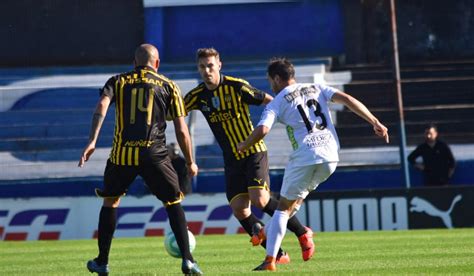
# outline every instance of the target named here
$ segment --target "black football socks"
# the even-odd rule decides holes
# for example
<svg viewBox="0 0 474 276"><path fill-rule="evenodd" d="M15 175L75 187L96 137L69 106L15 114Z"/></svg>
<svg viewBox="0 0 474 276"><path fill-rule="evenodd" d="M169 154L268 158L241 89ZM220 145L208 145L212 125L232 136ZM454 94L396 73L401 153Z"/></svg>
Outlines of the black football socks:
<svg viewBox="0 0 474 276"><path fill-rule="evenodd" d="M183 209L180 203L177 204L169 205L166 209L172 230L174 234L179 248L182 253L183 259L189 260L194 263L195 262L193 258L189 249L189 244L188 231L186 223L185 214Z"/></svg>
<svg viewBox="0 0 474 276"><path fill-rule="evenodd" d="M252 236L252 227L256 222L263 224L261 225L265 225L253 214L249 214L251 215L242 220L239 220L239 222L244 229L249 235L250 236Z"/></svg>
<svg viewBox="0 0 474 276"><path fill-rule="evenodd" d="M99 254L96 260L99 265L108 264L108 259L112 240L116 226L117 218L117 209L115 208L102 206L99 217L98 232L98 240Z"/></svg>

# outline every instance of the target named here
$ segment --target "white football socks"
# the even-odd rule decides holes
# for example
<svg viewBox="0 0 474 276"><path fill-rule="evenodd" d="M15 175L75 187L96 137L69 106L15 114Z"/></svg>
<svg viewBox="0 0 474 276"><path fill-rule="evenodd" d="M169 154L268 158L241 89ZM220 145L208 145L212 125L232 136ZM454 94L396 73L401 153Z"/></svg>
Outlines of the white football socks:
<svg viewBox="0 0 474 276"><path fill-rule="evenodd" d="M284 237L286 233L287 225L289 217L287 213L283 211L276 210L270 221L265 228L267 247L266 251L268 256L272 256L276 258L277 254L282 243Z"/></svg>

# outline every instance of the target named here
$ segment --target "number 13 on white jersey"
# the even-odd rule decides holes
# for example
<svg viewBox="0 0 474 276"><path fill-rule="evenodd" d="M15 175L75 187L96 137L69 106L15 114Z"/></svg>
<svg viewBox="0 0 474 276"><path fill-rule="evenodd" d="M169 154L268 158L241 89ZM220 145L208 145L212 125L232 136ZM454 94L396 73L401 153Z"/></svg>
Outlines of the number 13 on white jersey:
<svg viewBox="0 0 474 276"><path fill-rule="evenodd" d="M267 106L258 125L264 125L270 128L276 120L286 125L288 136L293 147L294 151L290 159L300 160L301 165L338 161L338 154L339 144L336 132L330 117L327 102L331 100L332 96L336 91L334 88L315 84L295 84L287 87L280 92Z"/></svg>

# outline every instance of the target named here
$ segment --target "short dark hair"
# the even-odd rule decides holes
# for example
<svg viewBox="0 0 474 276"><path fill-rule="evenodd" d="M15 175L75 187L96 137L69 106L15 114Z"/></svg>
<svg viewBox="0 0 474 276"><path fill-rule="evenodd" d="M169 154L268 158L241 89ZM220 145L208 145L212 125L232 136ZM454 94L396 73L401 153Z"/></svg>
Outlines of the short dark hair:
<svg viewBox="0 0 474 276"><path fill-rule="evenodd" d="M199 48L196 53L196 59L199 60L200 58L215 57L219 60L220 59L220 55L218 51L215 49L211 47L212 48Z"/></svg>
<svg viewBox="0 0 474 276"><path fill-rule="evenodd" d="M438 132L438 128L436 124L435 123L431 123L424 129L427 130L432 129L432 128L437 132Z"/></svg>
<svg viewBox="0 0 474 276"><path fill-rule="evenodd" d="M283 81L287 81L295 77L295 70L293 64L286 58L281 58L273 57L269 62L267 70L268 75L273 79L277 74Z"/></svg>

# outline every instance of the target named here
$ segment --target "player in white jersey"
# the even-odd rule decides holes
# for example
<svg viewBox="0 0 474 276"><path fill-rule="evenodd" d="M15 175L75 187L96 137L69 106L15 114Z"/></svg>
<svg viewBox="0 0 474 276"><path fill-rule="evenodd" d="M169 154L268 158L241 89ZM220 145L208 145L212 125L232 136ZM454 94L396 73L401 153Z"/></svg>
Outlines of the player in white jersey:
<svg viewBox="0 0 474 276"><path fill-rule="evenodd" d="M335 171L338 160L339 141L330 114L327 103L331 101L337 103L343 104L372 125L376 135L384 138L387 143L389 142L388 130L361 102L347 94L328 86L317 84L300 84L296 82L294 74L294 67L288 59L276 58L270 61L268 68L268 79L273 91L278 95L266 106L258 126L246 140L238 145L238 150L242 152L265 137L275 122L278 121L286 125L289 138L294 150L285 169L279 205L270 221L264 228L258 223L254 227L253 245L257 245L267 238L266 260L254 270L276 270L275 258L286 232L287 222L298 210L306 196Z"/></svg>

